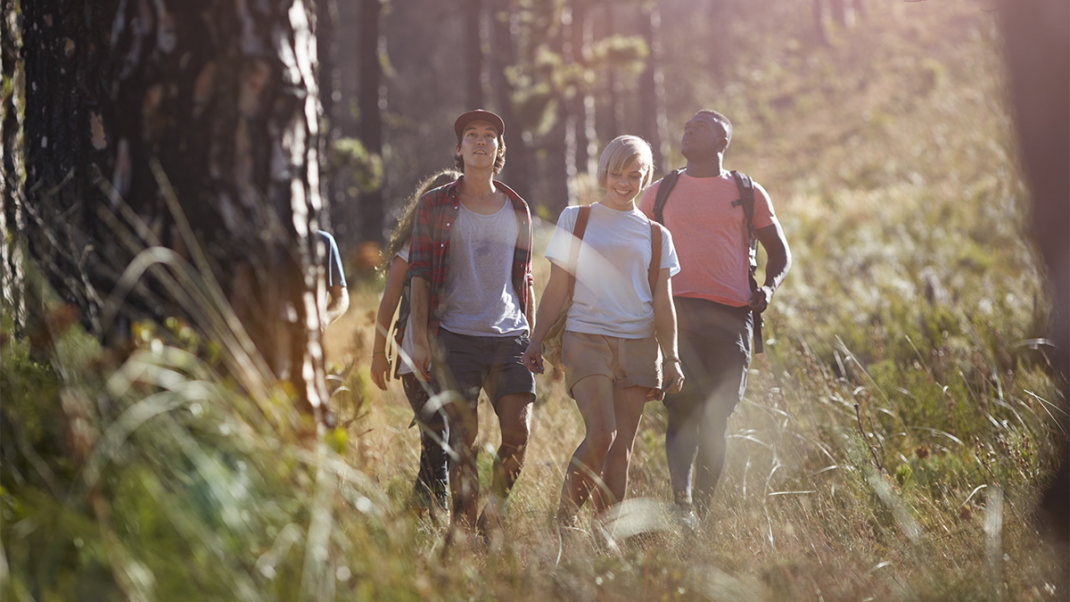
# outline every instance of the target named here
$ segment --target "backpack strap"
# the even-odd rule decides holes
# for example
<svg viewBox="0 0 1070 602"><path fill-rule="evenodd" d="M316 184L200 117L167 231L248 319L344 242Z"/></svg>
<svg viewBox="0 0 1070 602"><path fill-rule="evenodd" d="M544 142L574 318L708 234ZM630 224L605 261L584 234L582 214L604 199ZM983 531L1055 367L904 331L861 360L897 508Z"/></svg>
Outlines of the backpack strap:
<svg viewBox="0 0 1070 602"><path fill-rule="evenodd" d="M662 248L662 231L660 225L651 220L650 222L652 251L650 264L648 270L648 280L652 299L654 294L656 284L660 270L660 264Z"/></svg>
<svg viewBox="0 0 1070 602"><path fill-rule="evenodd" d="M680 175L686 168L675 169L664 176L658 188L653 209L653 213L656 221L664 225L663 210L669 195L676 183Z"/></svg>
<svg viewBox="0 0 1070 602"><path fill-rule="evenodd" d="M734 170L730 172L735 180L741 198L732 205L741 204L746 218L749 241L749 281L752 292L757 291L759 287L756 279L757 257L757 251L758 241L754 233L753 219L755 198L754 193L754 184L750 176ZM754 352L758 354L763 353L764 349L762 332L763 320L759 311L755 310L751 313L753 317L753 342Z"/></svg>
<svg viewBox="0 0 1070 602"><path fill-rule="evenodd" d="M581 244L589 218L591 210L591 205L584 205L579 208L577 217L573 230L573 236L568 263L568 300L573 297L576 279L575 275L578 265L578 255L580 250Z"/></svg>

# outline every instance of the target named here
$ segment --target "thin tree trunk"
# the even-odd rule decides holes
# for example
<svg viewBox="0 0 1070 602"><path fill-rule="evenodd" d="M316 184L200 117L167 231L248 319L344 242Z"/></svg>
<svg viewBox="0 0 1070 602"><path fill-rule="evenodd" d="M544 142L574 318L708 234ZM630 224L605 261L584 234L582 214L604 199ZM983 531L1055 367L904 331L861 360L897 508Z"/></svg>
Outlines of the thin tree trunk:
<svg viewBox="0 0 1070 602"><path fill-rule="evenodd" d="M380 0L361 0L361 25L359 54L360 68L359 84L360 88L358 104L360 112L359 137L366 150L370 153L381 156L383 144L382 112L386 100L380 96L382 69L379 52L382 5ZM362 225L362 240L382 245L385 212L382 186L374 190L361 191L360 198Z"/></svg>
<svg viewBox="0 0 1070 602"><path fill-rule="evenodd" d="M320 214L319 228L333 232L332 209L339 184L334 170L329 161L330 148L337 137L335 125L336 105L335 97L338 86L336 80L338 72L336 34L338 19L338 11L337 0L315 0L316 12L316 35L318 58L317 77L324 120L327 128L320 137L321 197L323 201L323 209Z"/></svg>
<svg viewBox="0 0 1070 602"><path fill-rule="evenodd" d="M493 59L491 73L491 85L496 94L496 108L506 125L505 143L507 148L506 161L506 178L508 185L525 198L530 198L530 168L528 154L523 135L523 124L518 121L512 98L514 86L506 76L506 68L517 63L517 52L511 17L513 13L512 0L489 0L491 9L491 39Z"/></svg>
<svg viewBox="0 0 1070 602"><path fill-rule="evenodd" d="M165 246L194 264L197 256L166 203L173 197L206 256L205 260L264 363L277 376L291 380L297 395L317 412L326 398L317 296L319 262L316 216L319 212L318 95L312 67L317 57L307 1L251 3L222 0L135 2L124 0L36 0L22 3L26 86L25 138L26 144L26 240L31 253L63 300L78 306L89 329L101 337L113 329L101 311L133 253L115 223L125 224L136 236L132 246ZM197 328L200 309L158 279L131 292L122 308L129 319L187 316ZM162 185L161 172L175 192Z"/></svg>
<svg viewBox="0 0 1070 602"><path fill-rule="evenodd" d="M644 38L647 42L650 52L645 69L640 80L639 108L643 136L651 145L656 169L665 172L668 168L666 161L667 149L662 147L667 126L667 119L664 112L664 86L661 59L660 29L661 21L659 5L655 4L650 6L642 20Z"/></svg>
<svg viewBox="0 0 1070 602"><path fill-rule="evenodd" d="M483 11L483 0L466 0L465 7L465 40L466 70L466 109L483 108L485 103L482 83L483 61L482 19Z"/></svg>
<svg viewBox="0 0 1070 602"><path fill-rule="evenodd" d="M595 173L597 169L598 146L595 125L595 103L591 88L585 81L580 83L578 91L578 108L577 112L578 122L576 130L576 155L575 162L578 168L588 173ZM591 45L593 41L593 24L588 7L585 2L574 2L572 13L573 49L576 59L586 66L591 56Z"/></svg>
<svg viewBox="0 0 1070 602"><path fill-rule="evenodd" d="M624 122L623 93L623 85L617 76L616 69L610 67L607 80L607 92L609 108L607 123L608 131L604 137L608 140L621 134L621 127ZM616 32L615 13L612 3L606 3L604 7L609 32Z"/></svg>

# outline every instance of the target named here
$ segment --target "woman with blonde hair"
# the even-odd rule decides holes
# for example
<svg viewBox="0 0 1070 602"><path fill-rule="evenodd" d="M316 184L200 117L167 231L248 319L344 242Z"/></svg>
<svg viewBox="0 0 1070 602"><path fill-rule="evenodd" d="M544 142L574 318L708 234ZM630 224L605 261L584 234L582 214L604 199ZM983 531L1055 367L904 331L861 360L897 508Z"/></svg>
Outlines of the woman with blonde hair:
<svg viewBox="0 0 1070 602"><path fill-rule="evenodd" d="M607 509L624 499L632 446L646 402L679 390L684 380L677 354L676 322L669 277L680 270L669 231L637 211L636 200L652 179L653 161L649 144L636 136L620 136L608 144L599 161L598 180L606 195L591 207L568 207L562 212L545 255L551 262L551 274L540 303L531 342L523 358L525 366L537 374L543 371L542 342L571 294L561 345L566 387L583 416L587 434L571 458L563 485L557 515L559 527L574 527L579 509L590 496L592 500L592 526L598 528ZM657 365L660 347L662 366Z"/></svg>
<svg viewBox="0 0 1070 602"><path fill-rule="evenodd" d="M411 362L412 346L412 329L408 327L409 311L407 272L415 212L419 199L427 192L455 181L462 174L452 169L445 169L432 174L418 186L398 221L384 252L381 268L387 275L384 290L378 309L371 365L371 379L381 390L385 390L390 379L391 359L386 350L388 333L400 330L405 334L396 342L398 351L394 376L401 380L407 398L415 414L415 422L419 425L421 437L420 465L413 492L416 508L429 511L433 503L441 509L447 508L448 478L447 455L443 446L448 440L448 425L442 410L424 411L430 396L428 383L417 379ZM401 307L397 324L391 330L390 323L400 303Z"/></svg>

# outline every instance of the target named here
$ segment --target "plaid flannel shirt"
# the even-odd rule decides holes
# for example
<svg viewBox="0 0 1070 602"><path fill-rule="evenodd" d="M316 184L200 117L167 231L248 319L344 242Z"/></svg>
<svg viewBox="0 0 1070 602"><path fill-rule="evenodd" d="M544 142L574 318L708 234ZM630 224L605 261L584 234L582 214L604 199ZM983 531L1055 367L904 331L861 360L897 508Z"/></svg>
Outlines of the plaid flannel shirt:
<svg viewBox="0 0 1070 602"><path fill-rule="evenodd" d="M459 187L463 177L454 182L430 191L421 197L416 211L410 249L408 277L428 280L430 284L430 305L428 313L428 332L433 335L437 334L441 317L442 300L441 296L449 272L450 238L451 228L458 216L460 206ZM527 203L514 191L500 182L494 181L494 186L508 197L513 206L518 226L518 235L514 253L512 272L512 283L519 299L521 311L527 313L528 304L534 301L528 297L529 287L534 281L531 271L532 251L532 221ZM404 324L399 324L395 337L399 347L404 335Z"/></svg>

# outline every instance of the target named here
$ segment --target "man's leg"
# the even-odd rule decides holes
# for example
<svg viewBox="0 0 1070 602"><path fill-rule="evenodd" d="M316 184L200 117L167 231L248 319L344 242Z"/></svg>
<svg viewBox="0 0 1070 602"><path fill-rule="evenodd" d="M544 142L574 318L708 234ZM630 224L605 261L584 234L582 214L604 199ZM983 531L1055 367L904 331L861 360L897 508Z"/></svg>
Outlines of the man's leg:
<svg viewBox="0 0 1070 602"><path fill-rule="evenodd" d="M535 387L533 375L520 361L529 341L525 335L516 337L487 338L485 349L489 350L493 359L484 388L491 399L498 418L501 432L501 444L495 458L491 496L477 524L481 530L500 526L505 502L523 467L530 430L531 410L535 397Z"/></svg>
<svg viewBox="0 0 1070 602"><path fill-rule="evenodd" d="M750 361L750 319L740 319L733 314L726 313L721 316L721 332L734 330L738 333L735 340L717 341L706 350L706 356L711 362L708 366L713 377L708 399L703 403L701 413L697 416L699 449L696 460L694 492L694 502L700 516L708 512L714 491L723 472L727 447L726 436L728 420L745 391Z"/></svg>
<svg viewBox="0 0 1070 602"><path fill-rule="evenodd" d="M708 333L703 330L702 302L694 299L674 297L678 320L678 344L685 380L684 388L680 393L668 396L665 400L667 414L666 449L667 460L675 503L680 507L689 511L692 501L693 467L699 448L699 422L709 385L709 369L703 349L703 342Z"/></svg>
<svg viewBox="0 0 1070 602"><path fill-rule="evenodd" d="M718 408L716 403L712 401L706 404L700 418L701 422L698 451L696 459L693 496L694 506L700 516L706 515L709 510L713 494L722 473L725 461L728 414Z"/></svg>
<svg viewBox="0 0 1070 602"><path fill-rule="evenodd" d="M448 405L449 438L450 446L457 455L457 459L451 464L449 474L450 487L453 503L452 514L452 525L467 530L475 526L479 491L478 471L476 461L475 441L478 431L478 410L476 404L458 400Z"/></svg>
<svg viewBox="0 0 1070 602"><path fill-rule="evenodd" d="M478 394L487 374L483 359L484 353L479 338L456 334L440 328L437 341L442 353L436 360L436 380L440 390L452 391L443 406L448 424L449 445L456 456L454 461L450 463L449 482L452 499L452 526L467 530L475 527L479 490L475 443L478 432Z"/></svg>
<svg viewBox="0 0 1070 602"><path fill-rule="evenodd" d="M698 432L698 418L695 405L690 399L678 397L666 405L668 421L666 432L666 449L667 461L675 503L682 507L690 507L692 500L692 488L693 466L699 447Z"/></svg>
<svg viewBox="0 0 1070 602"><path fill-rule="evenodd" d="M478 525L481 530L499 527L506 499L519 476L525 460L530 429L531 412L534 396L528 393L516 393L501 397L494 408L499 420L501 435L501 443L494 461L491 496L479 518Z"/></svg>

